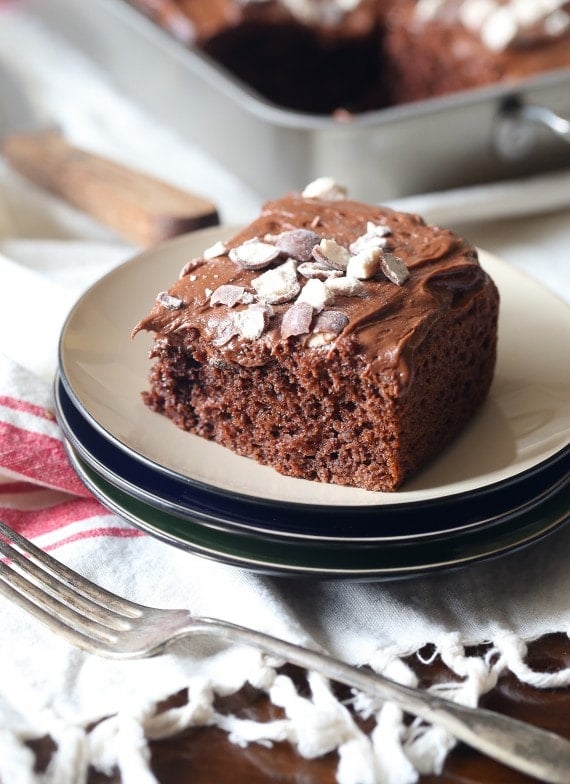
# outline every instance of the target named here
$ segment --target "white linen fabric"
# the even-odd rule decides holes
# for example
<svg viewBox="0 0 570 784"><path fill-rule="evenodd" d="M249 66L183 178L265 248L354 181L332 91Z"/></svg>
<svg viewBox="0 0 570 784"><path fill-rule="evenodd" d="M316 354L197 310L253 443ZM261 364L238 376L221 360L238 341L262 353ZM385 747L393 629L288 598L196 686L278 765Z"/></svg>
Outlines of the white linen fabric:
<svg viewBox="0 0 570 784"><path fill-rule="evenodd" d="M197 613L227 619L315 648L413 685L417 680L403 659L430 644L459 678L437 687L453 700L473 706L507 669L535 688L570 686L570 670L533 672L525 662L526 643L550 632L570 633L569 527L531 547L493 562L408 580L362 584L267 577L193 556L143 534L100 506L77 480L64 457L60 433L52 414L52 382L57 360L57 340L65 315L79 294L97 278L136 252L99 226L28 185L0 163L0 516L66 564L111 590L151 606L188 607ZM439 772L454 741L443 731L416 723L406 726L399 708L354 695L355 711L376 717L376 728L366 736L323 679L310 673L311 696L303 698L274 662L251 649L197 638L178 642L159 658L117 663L77 651L6 600L1 600L0 687L0 780L8 782L85 782L89 765L107 773L117 766L125 784L153 783L147 743L193 725L218 725L238 744L289 739L306 758L339 750L337 777L340 784L410 784L422 773ZM60 122L78 142L133 164L151 162L146 168L217 200L227 223L251 219L259 208L258 198L215 163L137 110L113 90L101 74L16 7L0 10L0 55L17 66L39 98L60 114ZM521 184L501 185L501 220L482 220L480 190L448 194L449 203L461 199L462 211L449 220L478 244L521 267L569 300L570 188L560 187L565 174L531 181L530 186L545 198L519 222ZM217 712L214 696L238 690L246 681L263 690L285 711L285 718L264 725ZM45 773L34 772L33 755L25 741L49 733L58 745ZM156 715L156 702L188 687L188 704ZM445 195L416 198L413 210L443 209ZM467 655L466 646L489 643L486 656ZM85 727L106 716L91 733Z"/></svg>

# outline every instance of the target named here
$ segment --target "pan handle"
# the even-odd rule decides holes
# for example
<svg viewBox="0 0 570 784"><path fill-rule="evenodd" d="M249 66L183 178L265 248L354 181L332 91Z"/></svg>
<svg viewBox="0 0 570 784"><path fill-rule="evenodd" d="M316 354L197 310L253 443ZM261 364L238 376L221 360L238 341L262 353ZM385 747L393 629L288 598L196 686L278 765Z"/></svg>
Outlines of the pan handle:
<svg viewBox="0 0 570 784"><path fill-rule="evenodd" d="M540 128L546 128L562 140L570 144L570 121L544 106L523 103L516 97L511 97L504 102L500 108L494 129L493 140L495 151L502 160L515 161L526 157L535 145L537 134Z"/></svg>

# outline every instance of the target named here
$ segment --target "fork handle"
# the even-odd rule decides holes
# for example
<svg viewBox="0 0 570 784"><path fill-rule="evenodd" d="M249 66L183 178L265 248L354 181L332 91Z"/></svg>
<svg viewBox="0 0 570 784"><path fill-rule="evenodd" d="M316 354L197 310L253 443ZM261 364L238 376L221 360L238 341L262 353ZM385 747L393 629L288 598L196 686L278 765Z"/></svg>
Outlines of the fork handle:
<svg viewBox="0 0 570 784"><path fill-rule="evenodd" d="M192 620L187 629L177 636L189 634L204 633L233 641L240 641L308 670L315 671L331 679L385 700L393 701L405 711L430 723L441 726L457 739L512 768L552 784L567 784L570 779L570 741L552 733L492 711L466 707L422 690L399 684L375 673L369 673L324 654L285 641L263 633L216 619L202 618Z"/></svg>

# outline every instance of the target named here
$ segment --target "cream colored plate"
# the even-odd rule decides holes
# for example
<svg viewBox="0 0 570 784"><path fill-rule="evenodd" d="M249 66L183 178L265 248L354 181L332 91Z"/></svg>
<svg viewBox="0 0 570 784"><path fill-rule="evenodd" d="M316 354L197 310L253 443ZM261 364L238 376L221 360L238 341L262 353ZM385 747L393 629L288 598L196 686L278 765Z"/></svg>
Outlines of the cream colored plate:
<svg viewBox="0 0 570 784"><path fill-rule="evenodd" d="M570 433L570 363L567 356L570 331L570 307L525 275L482 250L480 260L495 281L501 293L498 366L488 401L474 420L450 447L397 493L377 493L283 477L271 469L176 428L169 420L148 410L140 400L151 364L147 356L152 337L142 332L131 342L130 331L152 306L157 292L170 287L184 263L218 240L235 233L233 227L218 227L190 234L147 251L108 274L85 293L72 310L62 330L60 346L60 368L66 388L91 422L118 446L161 471L183 477L220 491L280 502L337 506L386 505L420 502L475 490L513 478L553 456L568 444Z"/></svg>

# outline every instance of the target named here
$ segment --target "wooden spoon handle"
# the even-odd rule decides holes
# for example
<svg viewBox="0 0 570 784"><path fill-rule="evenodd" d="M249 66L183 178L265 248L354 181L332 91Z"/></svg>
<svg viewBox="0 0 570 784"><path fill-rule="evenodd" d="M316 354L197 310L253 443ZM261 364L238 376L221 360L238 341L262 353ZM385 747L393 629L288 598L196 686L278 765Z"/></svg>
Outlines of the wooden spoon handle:
<svg viewBox="0 0 570 784"><path fill-rule="evenodd" d="M44 189L58 196L106 225L131 242L144 247L154 245L166 239L200 228L218 224L219 219L216 205L204 198L185 191L138 171L71 145L58 131L48 131L12 135L4 140L2 151L11 166L22 175Z"/></svg>

